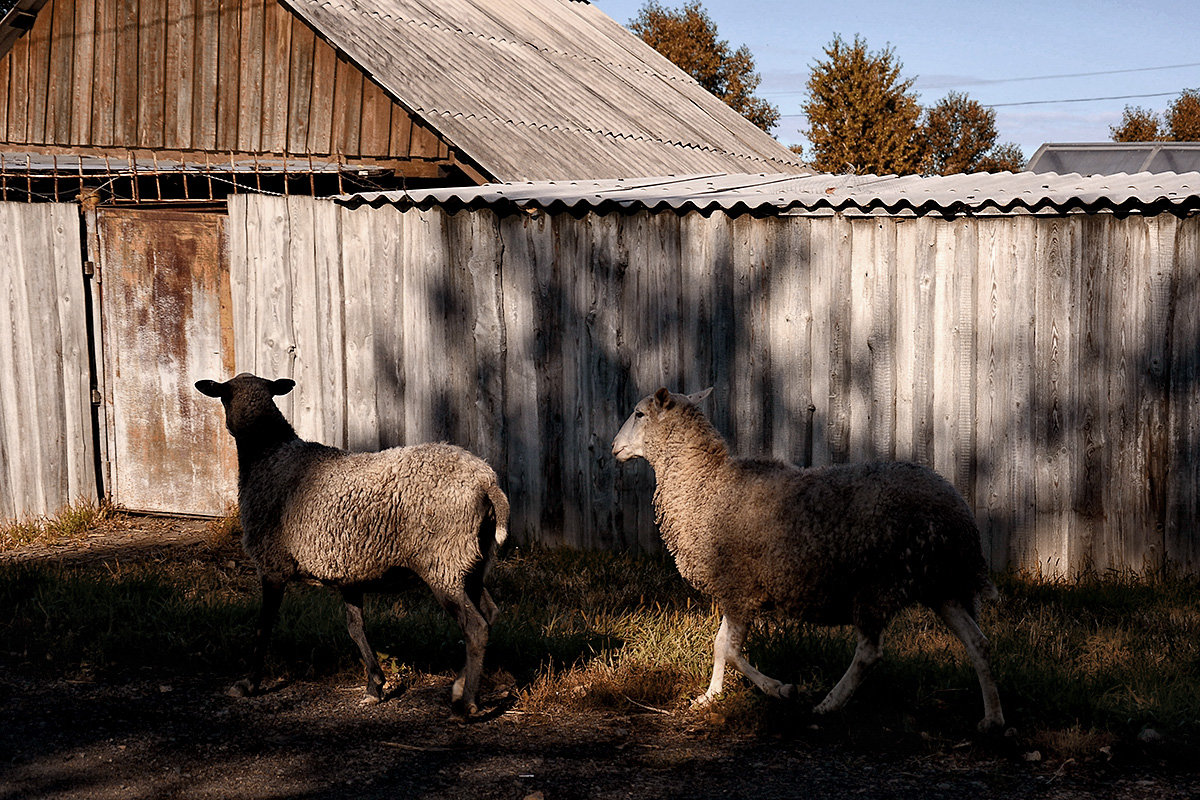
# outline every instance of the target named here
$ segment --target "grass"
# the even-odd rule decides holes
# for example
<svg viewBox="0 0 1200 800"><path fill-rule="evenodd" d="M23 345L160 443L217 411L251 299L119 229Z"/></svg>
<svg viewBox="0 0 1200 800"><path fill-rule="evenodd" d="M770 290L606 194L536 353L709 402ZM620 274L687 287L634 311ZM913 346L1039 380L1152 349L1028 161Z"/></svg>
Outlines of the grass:
<svg viewBox="0 0 1200 800"><path fill-rule="evenodd" d="M38 517L11 522L0 527L0 551L29 546L49 546L65 540L71 541L80 539L89 531L114 518L118 512L107 502L98 503L91 500L80 500L64 508L51 517Z"/></svg>
<svg viewBox="0 0 1200 800"><path fill-rule="evenodd" d="M980 623L989 637L1007 715L1030 746L1067 758L1098 757L1116 742L1133 742L1144 727L1153 727L1170 741L1200 745L1200 581L1185 577L1110 575L1053 582L1006 575L1000 580L1003 602L986 607ZM683 582L669 561L651 557L520 548L499 562L490 582L503 612L492 633L487 662L494 681L517 686L517 708L529 714L681 709L707 685L717 618L713 605ZM245 669L258 601L256 577L230 543L233 530L216 525L211 548L173 561L68 565L13 563L0 568L0 659L15 668L63 674L122 674L149 666L170 674L228 680ZM820 724L872 726L914 734L931 730L950 738L968 734L982 711L975 675L960 646L929 612L913 608L896 619L885 634L885 655L842 716ZM411 682L433 675L449 675L462 664L461 634L422 586L368 598L368 631L394 681ZM289 588L272 648L272 674L311 678L360 674L337 597L318 586ZM748 657L766 673L797 684L814 701L838 679L854 651L852 633L764 616L749 636ZM776 734L808 726L808 706L771 702L731 672L725 698L710 716L749 730Z"/></svg>

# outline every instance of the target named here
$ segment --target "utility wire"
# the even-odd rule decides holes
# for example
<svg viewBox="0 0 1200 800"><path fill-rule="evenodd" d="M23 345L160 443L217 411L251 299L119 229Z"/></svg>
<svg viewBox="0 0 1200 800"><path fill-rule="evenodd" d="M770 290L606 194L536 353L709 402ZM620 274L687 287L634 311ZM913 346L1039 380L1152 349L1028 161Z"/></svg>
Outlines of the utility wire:
<svg viewBox="0 0 1200 800"><path fill-rule="evenodd" d="M992 108L1050 104L1058 104L1127 99L1172 96L1180 95L1179 91L1158 93L1082 98L1077 98L1057 100L1044 100L982 104L985 107Z"/></svg>
<svg viewBox="0 0 1200 800"><path fill-rule="evenodd" d="M1100 76L1186 68L1200 66L1200 62L1140 68L1132 68L1089 72L1045 75L995 79L975 79L967 85L988 85L1004 83ZM807 89L788 90L762 91L758 94L767 95L801 94L806 93Z"/></svg>

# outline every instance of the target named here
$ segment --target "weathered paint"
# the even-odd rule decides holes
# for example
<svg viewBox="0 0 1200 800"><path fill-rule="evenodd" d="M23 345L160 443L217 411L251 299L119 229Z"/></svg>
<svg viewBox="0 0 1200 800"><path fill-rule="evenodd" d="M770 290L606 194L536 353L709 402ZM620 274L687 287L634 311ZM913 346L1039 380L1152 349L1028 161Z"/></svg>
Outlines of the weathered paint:
<svg viewBox="0 0 1200 800"><path fill-rule="evenodd" d="M224 429L219 409L196 392L192 383L201 378L224 379L234 374L231 303L224 214L102 209L97 214L106 376L105 406L109 421L110 496L119 506L138 511L189 514L222 514L235 498L236 459L231 439Z"/></svg>

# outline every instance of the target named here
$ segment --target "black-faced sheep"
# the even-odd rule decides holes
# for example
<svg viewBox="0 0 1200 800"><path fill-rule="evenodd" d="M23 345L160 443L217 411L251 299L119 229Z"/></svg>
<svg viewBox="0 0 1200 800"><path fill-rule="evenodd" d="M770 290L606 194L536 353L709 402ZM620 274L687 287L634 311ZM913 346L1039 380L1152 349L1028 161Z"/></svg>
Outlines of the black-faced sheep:
<svg viewBox="0 0 1200 800"><path fill-rule="evenodd" d="M748 663L740 651L749 625L758 610L770 605L796 618L824 625L850 624L856 629L858 645L848 671L813 711L824 714L841 708L855 691L869 666L881 658L880 637L889 620L904 607L918 602L932 608L963 643L974 664L982 690L985 713L980 730L1002 728L1004 718L990 666L988 643L976 624L979 600L995 595L981 552L977 527L966 503L952 486L930 469L911 463L853 464L807 469L772 460L736 458L697 405L712 389L688 397L662 390L640 401L613 441L612 452L619 462L644 457L656 473L654 503L661 534L682 575L699 589L715 597L723 617L714 645L714 666L710 685L696 703L705 704L721 692L727 660L770 696L793 696L796 688L762 674Z"/></svg>
<svg viewBox="0 0 1200 800"><path fill-rule="evenodd" d="M466 664L452 687L452 702L459 713L473 714L489 628L498 611L482 582L507 532L509 505L493 471L484 461L460 448L446 444L424 444L356 454L299 439L272 399L288 392L296 385L290 379L269 380L244 373L224 383L204 380L195 383L199 392L223 400L227 428L236 440L239 469L239 500L244 549L258 567L263 595L250 676L231 687L231 694L244 695L260 692L265 651L288 579L309 577L339 590L344 601L349 632L360 651L367 673L365 702L378 702L383 696L384 675L363 630L363 592L387 587L387 579L407 570L417 574L429 586L438 601L461 624L466 642Z"/></svg>

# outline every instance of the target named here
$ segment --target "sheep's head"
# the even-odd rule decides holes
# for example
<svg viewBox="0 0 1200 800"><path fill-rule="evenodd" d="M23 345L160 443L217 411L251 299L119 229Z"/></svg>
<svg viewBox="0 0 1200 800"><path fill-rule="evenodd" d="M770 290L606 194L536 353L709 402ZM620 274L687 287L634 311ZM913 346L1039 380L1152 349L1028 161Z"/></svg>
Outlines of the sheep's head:
<svg viewBox="0 0 1200 800"><path fill-rule="evenodd" d="M660 388L655 394L645 397L639 402L614 439L611 452L620 463L635 458L646 458L646 444L648 438L652 438L663 420L685 408L695 406L712 392L712 387L691 395L670 393L666 388Z"/></svg>
<svg viewBox="0 0 1200 800"><path fill-rule="evenodd" d="M289 379L268 380L248 373L241 373L227 382L202 380L195 383L196 389L205 395L221 399L225 412L226 427L236 437L267 420L274 422L283 418L273 400L275 396L286 394L294 388L295 382Z"/></svg>

